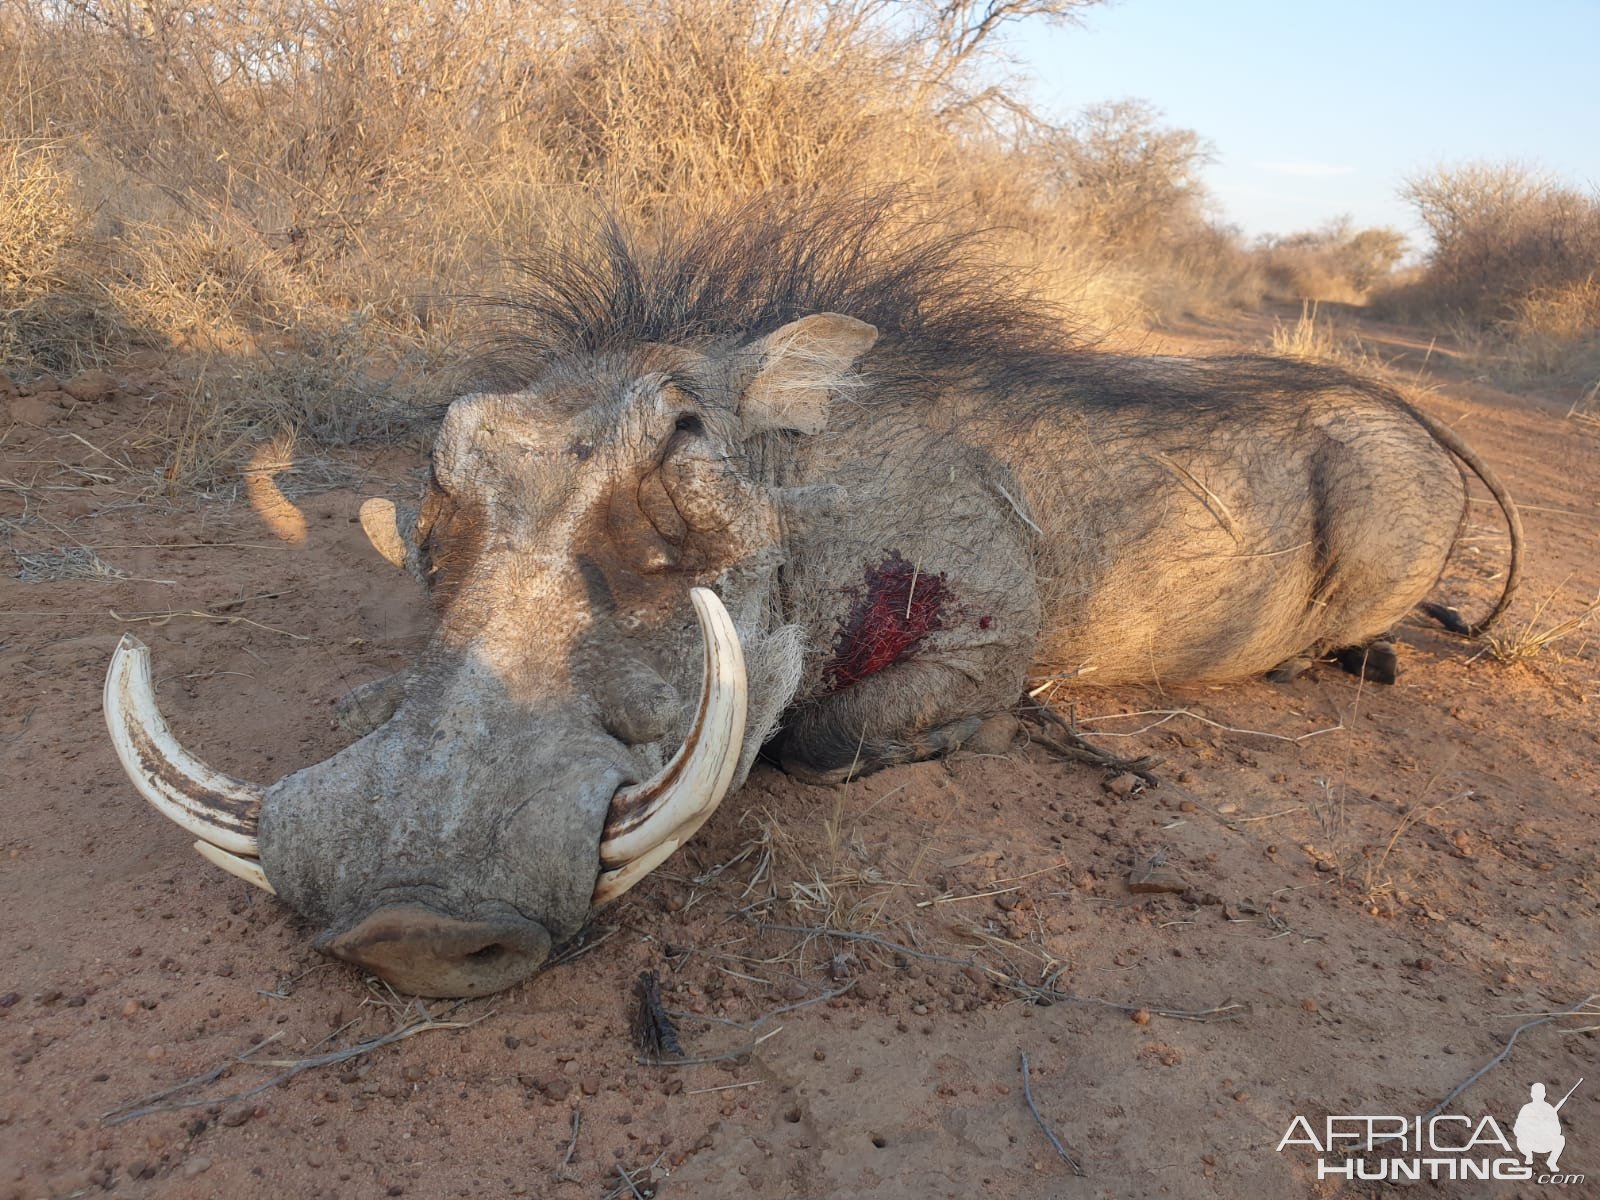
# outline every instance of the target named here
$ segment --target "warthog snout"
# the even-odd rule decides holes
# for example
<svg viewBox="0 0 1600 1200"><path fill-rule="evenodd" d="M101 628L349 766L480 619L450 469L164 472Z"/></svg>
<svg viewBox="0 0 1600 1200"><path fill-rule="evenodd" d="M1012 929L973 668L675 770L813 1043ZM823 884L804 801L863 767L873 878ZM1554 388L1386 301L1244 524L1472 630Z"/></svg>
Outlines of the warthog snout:
<svg viewBox="0 0 1600 1200"><path fill-rule="evenodd" d="M178 745L155 706L147 649L128 638L118 650L106 682L106 712L114 743L132 779L148 800L197 838L196 847L213 863L281 897L324 930L317 947L376 974L400 991L429 996L473 996L498 991L538 972L555 946L580 931L592 907L619 897L689 839L727 794L739 762L747 713L747 681L738 632L714 592L692 588L690 598L702 640L701 694L675 754L652 773L641 771L630 747L603 728L604 703L575 692L541 704L507 692L502 672L478 650L425 664L431 683L403 702L386 722L346 749L264 788L214 771ZM651 703L677 705L676 692L658 679Z"/></svg>
<svg viewBox="0 0 1600 1200"><path fill-rule="evenodd" d="M552 945L548 930L505 906L493 906L473 920L458 919L416 904L381 907L349 930L336 934L331 931L316 940L318 948L380 976L400 991L426 996L475 996L493 993L532 975L546 961Z"/></svg>

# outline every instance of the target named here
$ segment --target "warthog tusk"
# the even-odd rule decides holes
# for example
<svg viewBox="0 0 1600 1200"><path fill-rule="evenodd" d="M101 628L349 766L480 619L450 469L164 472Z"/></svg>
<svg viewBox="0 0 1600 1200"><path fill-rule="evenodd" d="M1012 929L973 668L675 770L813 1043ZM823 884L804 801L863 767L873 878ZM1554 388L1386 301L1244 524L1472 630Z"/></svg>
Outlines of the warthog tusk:
<svg viewBox="0 0 1600 1200"><path fill-rule="evenodd" d="M704 678L697 716L681 747L668 764L651 780L616 793L600 847L601 864L614 869L601 875L595 896L610 899L623 893L693 835L717 807L730 786L740 758L748 703L748 687L742 650L735 627L720 600L709 589L695 588L690 591L704 642Z"/></svg>
<svg viewBox="0 0 1600 1200"><path fill-rule="evenodd" d="M208 842L196 840L193 848L215 866L269 893L276 894L274 889L257 860L238 856L221 849Z"/></svg>
<svg viewBox="0 0 1600 1200"><path fill-rule="evenodd" d="M613 870L603 871L597 879L591 903L597 906L621 896L673 854L681 843L677 837L669 837L666 841L647 851L640 857Z"/></svg>
<svg viewBox="0 0 1600 1200"><path fill-rule="evenodd" d="M171 734L156 705L151 681L148 648L134 636L125 634L114 653L104 688L104 710L110 735L122 765L139 792L169 819L214 846L237 855L257 857L257 827L263 792L259 787L213 770L189 754Z"/></svg>

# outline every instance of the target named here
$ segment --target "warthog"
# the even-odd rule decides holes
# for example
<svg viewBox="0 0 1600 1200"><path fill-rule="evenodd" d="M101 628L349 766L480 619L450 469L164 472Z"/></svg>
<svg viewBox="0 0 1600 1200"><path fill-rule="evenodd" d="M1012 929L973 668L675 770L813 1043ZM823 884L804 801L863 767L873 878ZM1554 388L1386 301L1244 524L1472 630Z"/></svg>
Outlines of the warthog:
<svg viewBox="0 0 1600 1200"><path fill-rule="evenodd" d="M1136 359L1076 348L1053 315L996 280L962 239L899 229L894 211L863 202L805 218L749 211L643 249L608 223L577 252L546 254L511 307L527 331L493 358L507 383L454 401L439 428L421 509L369 501L362 516L375 544L431 591L439 624L420 660L397 681L365 689L345 708L364 737L264 789L214 772L180 748L156 712L143 647L127 639L107 678L107 714L119 755L143 794L196 835L207 858L278 895L322 929L317 945L416 994L473 996L525 979L604 902L622 893L690 837L765 747L788 770L822 781L948 752L1016 703L1030 672L1109 684L1230 681L1346 650L1348 665L1392 676L1392 655L1367 653L1437 582L1465 513L1465 461L1517 519L1501 488L1457 439L1380 385L1322 366L1257 357ZM1515 571L1487 621L1505 609Z"/></svg>

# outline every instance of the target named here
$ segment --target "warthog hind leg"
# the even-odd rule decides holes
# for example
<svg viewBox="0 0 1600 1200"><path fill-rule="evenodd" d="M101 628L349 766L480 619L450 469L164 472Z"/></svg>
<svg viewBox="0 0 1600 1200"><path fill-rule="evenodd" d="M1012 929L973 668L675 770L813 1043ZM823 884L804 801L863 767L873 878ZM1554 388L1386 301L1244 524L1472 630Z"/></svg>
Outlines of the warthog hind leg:
<svg viewBox="0 0 1600 1200"><path fill-rule="evenodd" d="M1399 662L1395 646L1389 639L1381 638L1362 646L1345 647L1326 655L1319 660L1310 652L1289 658L1267 673L1265 677L1268 681L1282 684L1294 681L1320 661L1334 663L1347 672L1369 681L1384 684L1394 684L1399 674Z"/></svg>

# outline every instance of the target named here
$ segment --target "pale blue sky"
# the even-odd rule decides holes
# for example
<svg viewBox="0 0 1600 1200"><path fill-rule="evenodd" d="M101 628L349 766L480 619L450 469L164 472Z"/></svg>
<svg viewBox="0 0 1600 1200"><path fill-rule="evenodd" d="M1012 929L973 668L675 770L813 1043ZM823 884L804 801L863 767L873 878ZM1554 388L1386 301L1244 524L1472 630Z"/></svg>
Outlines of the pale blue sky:
<svg viewBox="0 0 1600 1200"><path fill-rule="evenodd" d="M1163 110L1167 123L1194 129L1214 144L1219 161L1205 175L1225 217L1252 235L1308 228L1346 212L1362 224L1389 224L1407 231L1421 249L1420 227L1395 192L1405 175L1437 163L1514 159L1534 164L1582 187L1600 186L1600 0L1523 0L1507 3L1431 0L1121 0L1085 13L1081 28L1051 29L1029 21L1010 36L1010 49L1033 79L1031 98L1043 115L1059 118L1088 102L1126 97L1144 98Z"/></svg>

